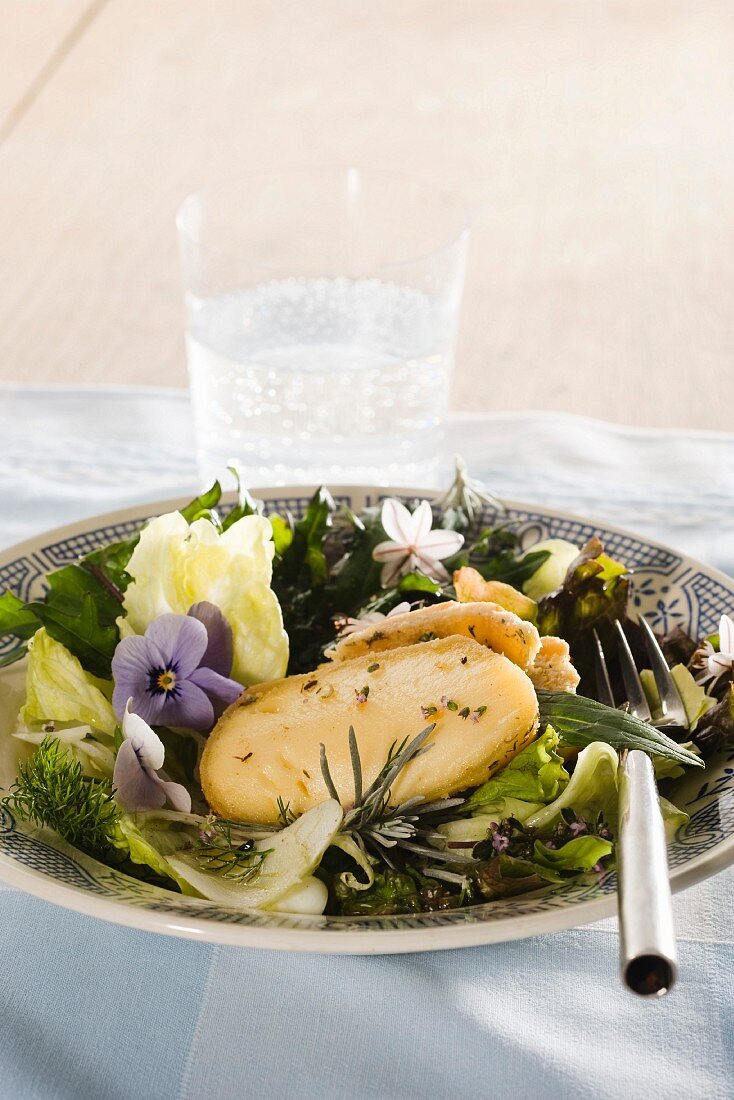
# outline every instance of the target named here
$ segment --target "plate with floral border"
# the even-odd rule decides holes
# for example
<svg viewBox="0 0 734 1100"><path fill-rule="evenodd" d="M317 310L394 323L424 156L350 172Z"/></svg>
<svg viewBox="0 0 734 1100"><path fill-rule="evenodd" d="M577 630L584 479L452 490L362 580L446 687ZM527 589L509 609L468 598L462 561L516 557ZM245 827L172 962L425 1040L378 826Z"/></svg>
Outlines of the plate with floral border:
<svg viewBox="0 0 734 1100"><path fill-rule="evenodd" d="M372 954L451 948L517 939L580 925L612 915L616 909L616 875L612 872L579 878L529 894L446 912L376 917L307 917L265 912L243 912L200 899L183 896L128 877L76 851L49 832L17 820L4 809L0 814L0 877L10 885L61 906L129 926L204 941L263 948L334 953ZM534 505L507 503L508 515L526 548L549 536L581 543L598 534L609 553L634 569L633 605L660 631L679 625L696 637L716 630L720 615L734 607L734 580L671 549L615 527ZM690 816L669 844L670 883L677 892L734 864L734 747L709 757L706 770L678 779L673 798ZM42 594L45 574L106 543L129 536L149 517L183 506L184 501L173 500L132 507L55 530L4 551L0 557L0 584L26 600ZM21 663L0 670L0 782L8 786L14 773L10 736L24 677ZM438 494L407 488L378 489L346 486L335 490L336 499L355 511L388 497L433 499ZM256 494L273 507L303 513L312 489L259 489ZM489 524L496 517L489 507L485 519Z"/></svg>

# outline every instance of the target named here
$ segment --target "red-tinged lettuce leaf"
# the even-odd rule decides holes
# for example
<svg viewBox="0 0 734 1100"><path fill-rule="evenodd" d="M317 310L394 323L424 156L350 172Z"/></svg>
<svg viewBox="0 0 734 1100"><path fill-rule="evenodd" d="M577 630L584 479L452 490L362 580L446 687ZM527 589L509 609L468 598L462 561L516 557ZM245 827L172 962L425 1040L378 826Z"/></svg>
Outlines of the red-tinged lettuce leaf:
<svg viewBox="0 0 734 1100"><path fill-rule="evenodd" d="M734 683L728 685L725 694L718 704L710 710L701 718L695 731L692 735L693 742L704 754L714 751L734 742Z"/></svg>
<svg viewBox="0 0 734 1100"><path fill-rule="evenodd" d="M559 636L569 642L573 662L581 677L581 691L593 695L595 684L592 631L596 629L607 652L613 654L617 648L611 627L615 619L626 621L629 592L629 577L625 566L606 556L602 542L597 538L591 538L569 567L562 586L538 601L537 624L540 635Z"/></svg>

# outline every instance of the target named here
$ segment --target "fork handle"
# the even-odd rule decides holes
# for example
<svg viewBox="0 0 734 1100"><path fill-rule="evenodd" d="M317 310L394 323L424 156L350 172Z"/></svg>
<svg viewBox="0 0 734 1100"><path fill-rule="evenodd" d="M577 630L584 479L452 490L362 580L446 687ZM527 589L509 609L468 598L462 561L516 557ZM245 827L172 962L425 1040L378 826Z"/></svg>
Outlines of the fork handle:
<svg viewBox="0 0 734 1100"><path fill-rule="evenodd" d="M638 749L621 754L619 778L618 885L621 970L623 980L629 989L642 996L662 996L672 988L677 976L677 956L667 858L665 830L660 808L652 763L648 755Z"/></svg>

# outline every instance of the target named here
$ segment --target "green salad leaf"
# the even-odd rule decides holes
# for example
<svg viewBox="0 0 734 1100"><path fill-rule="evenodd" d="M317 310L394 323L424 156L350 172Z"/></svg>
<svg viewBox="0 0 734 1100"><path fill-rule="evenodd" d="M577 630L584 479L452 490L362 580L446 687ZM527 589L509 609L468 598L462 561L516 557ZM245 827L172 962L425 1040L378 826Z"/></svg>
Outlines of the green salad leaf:
<svg viewBox="0 0 734 1100"><path fill-rule="evenodd" d="M462 903L462 894L451 890L442 882L411 867L408 871L401 871L389 868L374 876L374 881L367 889L350 887L345 880L345 876L334 876L330 883L331 908L337 913L346 916L374 916L423 912L443 911L459 907Z"/></svg>
<svg viewBox="0 0 734 1100"><path fill-rule="evenodd" d="M119 630L115 621L121 610L119 603L99 579L79 566L69 565L48 576L49 590L44 600L31 602L26 606L46 628L50 636L65 646L81 663L86 670L101 678L110 678L112 657L119 640Z"/></svg>
<svg viewBox="0 0 734 1100"><path fill-rule="evenodd" d="M576 816L595 822L601 815L606 822L614 825L617 818L617 786L618 755L610 746L602 742L595 742L588 745L579 755L569 783L558 797L527 818L525 822L526 827L543 832L551 828L561 817L564 809L572 809Z"/></svg>
<svg viewBox="0 0 734 1100"><path fill-rule="evenodd" d="M159 810L130 814L120 814L112 841L118 852L139 867L149 869L155 878L169 879L176 883L183 894L199 896L197 892L189 883L168 861L168 857L185 850L194 849L200 845L200 834L210 821L207 817L165 810Z"/></svg>
<svg viewBox="0 0 734 1100"><path fill-rule="evenodd" d="M104 546L88 554L80 560L80 566L99 580L110 596L120 602L132 578L127 572L127 566L140 537L138 532L131 538ZM113 611L112 603L108 610ZM121 613L119 608L117 614Z"/></svg>
<svg viewBox="0 0 734 1100"><path fill-rule="evenodd" d="M26 676L26 699L20 713L21 720L28 725L50 721L71 722L87 725L98 735L108 739L113 738L118 723L110 702L101 688L106 685L84 670L79 660L62 644L54 639L45 628L40 628L29 644L29 660Z"/></svg>
<svg viewBox="0 0 734 1100"><path fill-rule="evenodd" d="M190 525L198 519L204 518L214 522L216 526L221 526L219 519L214 511L221 500L222 492L221 485L217 479L210 489L193 499L190 503L179 511Z"/></svg>
<svg viewBox="0 0 734 1100"><path fill-rule="evenodd" d="M498 580L520 589L537 571L549 557L548 551L541 549L520 554L521 544L518 535L502 524L496 527L484 529L477 538L460 556L460 562L453 563L455 569L459 564L470 565L478 571L485 580Z"/></svg>
<svg viewBox="0 0 734 1100"><path fill-rule="evenodd" d="M227 468L236 480L238 502L226 515L221 523L222 531L226 531L241 518L252 515L262 514L264 510L263 502L253 497L242 483L239 472L236 467L232 466Z"/></svg>
<svg viewBox="0 0 734 1100"><path fill-rule="evenodd" d="M533 861L537 866L555 871L576 872L589 872L604 858L611 854L614 846L612 842L595 835L585 835L571 839L558 849L550 848L539 840L535 840Z"/></svg>
<svg viewBox="0 0 734 1100"><path fill-rule="evenodd" d="M629 576L625 566L606 556L602 542L597 538L591 538L570 564L560 587L538 600L537 626L540 634L562 637L569 642L573 662L581 676L582 689L593 690L594 678L593 639L590 631L596 629L609 652L614 652L614 642L611 636L611 627L614 620L625 621L629 591Z"/></svg>
<svg viewBox="0 0 734 1100"><path fill-rule="evenodd" d="M329 492L322 488L314 494L303 517L295 523L289 516L286 520L271 518L277 553L273 569L272 588L279 601L290 644L289 674L310 669L321 662L323 648L333 635L331 611L326 594L326 584L329 574L329 565L325 550L326 539L332 528L336 506Z"/></svg>
<svg viewBox="0 0 734 1100"><path fill-rule="evenodd" d="M671 674L685 709L688 727L693 731L702 717L716 705L716 699L707 695L703 687L697 684L691 672L681 663L672 667ZM640 678L653 718L660 716L662 712L659 692L652 671L644 668L640 673Z"/></svg>
<svg viewBox="0 0 734 1100"><path fill-rule="evenodd" d="M550 723L543 733L511 760L497 775L475 790L462 808L472 813L493 814L495 808L501 805L504 800L520 800L527 803L546 803L552 801L566 785L570 779L558 750L559 735Z"/></svg>
<svg viewBox="0 0 734 1100"><path fill-rule="evenodd" d="M0 598L0 635L9 633L22 640L30 638L38 628L40 624L38 617L32 612L22 600L9 591L5 591Z"/></svg>

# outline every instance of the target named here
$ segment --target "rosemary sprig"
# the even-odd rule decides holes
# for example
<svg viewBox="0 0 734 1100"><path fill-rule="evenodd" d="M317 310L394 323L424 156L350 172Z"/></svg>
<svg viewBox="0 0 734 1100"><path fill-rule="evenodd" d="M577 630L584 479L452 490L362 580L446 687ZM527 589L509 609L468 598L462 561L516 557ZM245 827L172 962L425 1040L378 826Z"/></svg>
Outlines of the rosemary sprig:
<svg viewBox="0 0 734 1100"><path fill-rule="evenodd" d="M113 797L111 782L106 779L92 779L84 776L80 763L71 757L58 738L45 737L30 761L18 765L18 778L0 804L20 818L54 830L69 843L98 858L104 859L109 855L120 812Z"/></svg>
<svg viewBox="0 0 734 1100"><path fill-rule="evenodd" d="M470 526L478 522L486 505L490 506L499 512L506 512L505 506L499 499L489 492L481 481L469 476L466 464L461 455L454 455L455 474L453 483L440 502L441 509L463 512Z"/></svg>
<svg viewBox="0 0 734 1100"><path fill-rule="evenodd" d="M271 850L260 850L255 848L255 842L251 837L239 842L232 837L231 824L223 819L212 823L196 853L197 858L205 870L242 884L252 882L259 874L264 860Z"/></svg>
<svg viewBox="0 0 734 1100"><path fill-rule="evenodd" d="M296 814L290 809L290 802L285 802L281 796L278 796L277 801L278 812L279 818L283 828L286 828L296 820Z"/></svg>
<svg viewBox="0 0 734 1100"><path fill-rule="evenodd" d="M432 723L411 740L407 738L399 745L395 741L391 746L384 765L370 786L364 791L361 759L353 726L349 730L349 744L354 783L354 805L345 812L341 832L351 837L365 853L396 869L392 854L396 848L417 857L451 864L473 862L473 858L465 853L445 850L445 837L436 829L465 799L457 797L427 802L423 796L415 796L395 806L391 805L392 786L407 764L431 748L425 743L436 726ZM325 747L320 746L322 776L331 798L340 800L330 772Z"/></svg>

